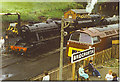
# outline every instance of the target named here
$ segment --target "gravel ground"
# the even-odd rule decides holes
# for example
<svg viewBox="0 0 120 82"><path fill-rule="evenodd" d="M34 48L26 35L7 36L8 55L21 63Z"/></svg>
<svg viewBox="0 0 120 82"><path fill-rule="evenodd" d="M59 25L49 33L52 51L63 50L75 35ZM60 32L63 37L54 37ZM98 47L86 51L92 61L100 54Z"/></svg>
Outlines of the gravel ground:
<svg viewBox="0 0 120 82"><path fill-rule="evenodd" d="M108 61L103 63L103 66L110 67L118 67L119 65L119 59L111 58L113 59L111 59Z"/></svg>

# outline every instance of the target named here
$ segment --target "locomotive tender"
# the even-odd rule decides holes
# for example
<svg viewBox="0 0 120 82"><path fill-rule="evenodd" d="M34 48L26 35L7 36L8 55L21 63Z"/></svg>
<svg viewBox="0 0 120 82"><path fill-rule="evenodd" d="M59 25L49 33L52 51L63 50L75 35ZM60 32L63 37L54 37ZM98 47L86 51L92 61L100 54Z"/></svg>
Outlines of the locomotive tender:
<svg viewBox="0 0 120 82"><path fill-rule="evenodd" d="M119 38L119 25L117 24L111 24L113 25L109 25L97 27L90 28L81 30L78 30L74 32L71 34L69 39L67 43L67 48L66 50L67 56L71 57L73 53L82 51L86 49L89 49L91 47L95 47L95 51L96 53L111 47L112 45L112 40L114 39L118 40Z"/></svg>

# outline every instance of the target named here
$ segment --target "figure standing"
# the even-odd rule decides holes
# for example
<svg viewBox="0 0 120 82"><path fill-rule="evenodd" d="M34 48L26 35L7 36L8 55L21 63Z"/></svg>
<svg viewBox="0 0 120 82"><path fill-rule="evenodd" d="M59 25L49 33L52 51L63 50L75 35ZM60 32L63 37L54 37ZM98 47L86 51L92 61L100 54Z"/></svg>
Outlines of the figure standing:
<svg viewBox="0 0 120 82"><path fill-rule="evenodd" d="M50 80L50 76L49 76L47 71L44 72L45 76L44 75L43 80L48 80L49 81Z"/></svg>
<svg viewBox="0 0 120 82"><path fill-rule="evenodd" d="M9 47L9 38L7 34L5 37L5 43L6 53L8 53L9 49L8 51Z"/></svg>
<svg viewBox="0 0 120 82"><path fill-rule="evenodd" d="M3 50L4 48L4 43L5 41L3 37L1 37L0 42L0 49Z"/></svg>
<svg viewBox="0 0 120 82"><path fill-rule="evenodd" d="M109 70L108 74L106 74L105 79L106 80L113 80L112 71L113 70Z"/></svg>

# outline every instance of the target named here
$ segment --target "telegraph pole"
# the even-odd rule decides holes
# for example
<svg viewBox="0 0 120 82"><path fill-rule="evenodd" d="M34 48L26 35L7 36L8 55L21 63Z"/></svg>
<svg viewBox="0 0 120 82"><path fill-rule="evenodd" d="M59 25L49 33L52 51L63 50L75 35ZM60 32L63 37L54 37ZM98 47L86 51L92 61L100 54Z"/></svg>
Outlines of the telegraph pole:
<svg viewBox="0 0 120 82"><path fill-rule="evenodd" d="M64 28L66 28L70 25L70 21L65 21L63 17L62 16L61 25L61 37L60 50L60 59L59 72L59 80L62 80L62 72L63 68L62 70L63 66L63 46L64 40L64 36L68 35L66 34L68 33L64 32ZM66 22L67 22L67 23L66 24Z"/></svg>
<svg viewBox="0 0 120 82"><path fill-rule="evenodd" d="M64 18L62 16L61 25L61 37L60 50L60 59L59 72L59 80L62 80L62 74L63 62L63 48L64 36Z"/></svg>

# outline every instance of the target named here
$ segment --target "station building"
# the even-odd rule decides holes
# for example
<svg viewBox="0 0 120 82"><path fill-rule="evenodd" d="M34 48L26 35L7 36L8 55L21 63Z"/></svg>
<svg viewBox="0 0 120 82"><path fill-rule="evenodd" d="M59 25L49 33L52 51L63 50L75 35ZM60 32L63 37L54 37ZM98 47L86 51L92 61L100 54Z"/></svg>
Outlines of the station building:
<svg viewBox="0 0 120 82"><path fill-rule="evenodd" d="M72 9L68 10L68 11L64 13L64 18L67 19L77 19L77 17L84 18L88 18L88 12L86 12L86 9Z"/></svg>

